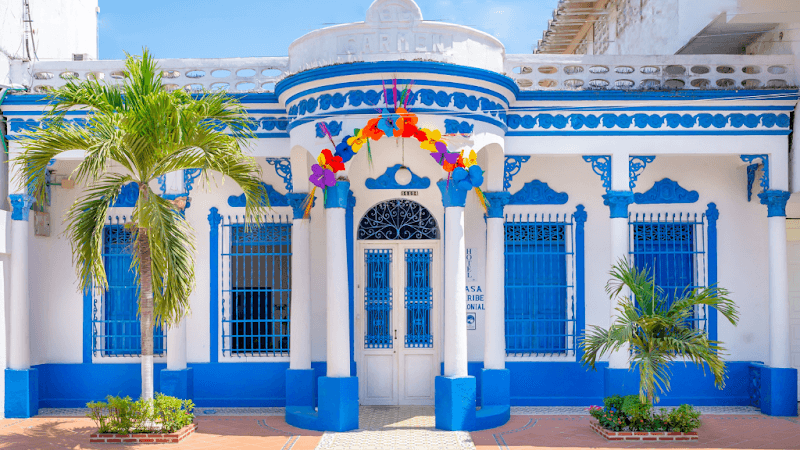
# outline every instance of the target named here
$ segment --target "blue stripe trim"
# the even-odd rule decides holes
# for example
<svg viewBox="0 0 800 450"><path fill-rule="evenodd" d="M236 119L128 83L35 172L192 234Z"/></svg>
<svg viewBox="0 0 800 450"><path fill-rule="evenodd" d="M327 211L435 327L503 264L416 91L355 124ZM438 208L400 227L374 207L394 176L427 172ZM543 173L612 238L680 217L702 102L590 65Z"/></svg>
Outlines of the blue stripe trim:
<svg viewBox="0 0 800 450"><path fill-rule="evenodd" d="M258 138L288 138L290 137L289 133L254 133L254 135Z"/></svg>
<svg viewBox="0 0 800 450"><path fill-rule="evenodd" d="M706 212L708 248L707 247L708 267L708 287L715 287L718 282L717 238L717 222L719 213L714 203L710 203ZM708 306L708 326L707 333L709 340L717 340L718 334L718 316L716 308Z"/></svg>
<svg viewBox="0 0 800 450"><path fill-rule="evenodd" d="M92 299L91 290L85 289L83 293L83 332L82 359L83 363L92 363L92 341L93 337L92 328Z"/></svg>
<svg viewBox="0 0 800 450"><path fill-rule="evenodd" d="M210 244L209 248L210 264L210 275L209 279L210 283L209 324L210 329L209 340L210 363L214 363L218 362L219 350L219 294L220 290L219 285L219 274L220 270L219 261L219 230L222 217L218 212L217 207L211 207L209 215L210 232L209 234Z"/></svg>
<svg viewBox="0 0 800 450"><path fill-rule="evenodd" d="M284 117L287 113L288 112L284 109L247 109L248 114L257 114L284 115ZM246 108L246 105L242 105L245 106Z"/></svg>
<svg viewBox="0 0 800 450"><path fill-rule="evenodd" d="M459 117L466 118L491 124L500 128L504 131L508 130L505 123L494 118L472 113L466 113L452 112L444 109L422 108L414 108L413 111L416 115L428 112L434 112L440 115L445 115L448 117ZM300 119L296 119L289 123L287 127L287 131L291 131L295 127L322 119L345 116L352 114L376 114L375 109L353 109L349 110L344 110L338 113L328 113Z"/></svg>
<svg viewBox="0 0 800 450"><path fill-rule="evenodd" d="M662 100L713 99L724 100L728 99L735 100L751 97L761 97L767 95L785 95L787 101L797 100L800 95L797 90L784 89L740 90L724 90L681 90L659 91L629 91L613 90L591 91L522 91L517 96L517 101L539 101L546 100L569 101L602 100L646 100L657 99Z"/></svg>
<svg viewBox="0 0 800 450"><path fill-rule="evenodd" d="M579 204L573 216L575 224L575 284L576 304L575 309L576 329L575 336L581 336L585 331L585 229L585 223L587 219L587 215L583 206ZM575 348L576 361L580 362L584 353L584 348L576 343Z"/></svg>
<svg viewBox="0 0 800 450"><path fill-rule="evenodd" d="M508 98L497 92L492 90L476 86L459 83L438 81L402 79L397 79L398 89L413 81L414 83L412 90L417 91L416 87L421 86L447 87L478 92L493 96L502 101L508 106L510 105ZM288 98L285 104L289 105L299 98L316 93L348 88L353 87L375 87L380 86L382 92L383 86L380 80L365 81L359 81L340 83L317 87L300 92ZM387 90L391 88L391 79L390 82L386 84Z"/></svg>
<svg viewBox="0 0 800 450"><path fill-rule="evenodd" d="M255 103L276 104L280 103L278 97L273 91L269 93L228 93L227 95L238 100L242 103ZM46 95L36 94L17 94L15 95L9 95L3 103L6 105L10 104L23 105L31 105L39 103L46 99ZM198 98L204 95L199 93L191 93L192 98Z"/></svg>
<svg viewBox="0 0 800 450"><path fill-rule="evenodd" d="M550 106L544 107L532 105L528 107L524 106L513 106L509 108L508 113L522 112L581 111L600 111L607 112L630 111L779 111L793 111L795 106L787 105L744 106L737 106L733 105L729 106L662 106L640 107L617 107L610 105L599 107L564 107Z"/></svg>
<svg viewBox="0 0 800 450"><path fill-rule="evenodd" d="M672 131L664 130L642 131L567 131L560 130L552 131L530 131L522 132L514 131L506 133L506 137L556 136L657 136L690 135L725 136L734 135L787 135L791 133L791 130L752 130L718 129L705 131L695 130L676 130Z"/></svg>
<svg viewBox="0 0 800 450"><path fill-rule="evenodd" d="M487 70L445 63L416 61L386 61L384 62L363 62L323 67L305 71L286 78L276 84L275 93L278 97L286 91L302 84L318 80L351 75L359 75L379 73L384 72L388 74L405 73L428 73L438 75L448 75L475 79L496 84L511 91L517 97L519 89L514 80L506 76Z"/></svg>
<svg viewBox="0 0 800 450"><path fill-rule="evenodd" d="M286 116L288 112L284 109L247 109L248 114L255 115L261 114L280 115ZM4 109L3 114L7 116L13 116L44 115L43 110L39 111L23 110L16 111L12 110L5 111ZM66 116L86 116L89 111L67 111Z"/></svg>

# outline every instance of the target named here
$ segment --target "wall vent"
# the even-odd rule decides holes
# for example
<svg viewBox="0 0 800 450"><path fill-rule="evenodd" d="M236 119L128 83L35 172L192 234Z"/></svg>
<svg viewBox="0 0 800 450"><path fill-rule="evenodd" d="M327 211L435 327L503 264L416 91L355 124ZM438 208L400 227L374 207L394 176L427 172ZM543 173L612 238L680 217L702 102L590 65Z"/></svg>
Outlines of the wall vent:
<svg viewBox="0 0 800 450"><path fill-rule="evenodd" d="M89 55L85 53L81 54L73 54L72 56L72 60L75 61L85 61L89 60Z"/></svg>

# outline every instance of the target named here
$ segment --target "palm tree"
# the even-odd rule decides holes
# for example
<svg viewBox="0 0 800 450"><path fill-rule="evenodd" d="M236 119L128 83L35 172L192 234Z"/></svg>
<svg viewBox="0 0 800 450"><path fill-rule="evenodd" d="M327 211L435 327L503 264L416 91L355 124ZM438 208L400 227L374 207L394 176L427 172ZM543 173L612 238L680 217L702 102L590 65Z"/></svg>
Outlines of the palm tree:
<svg viewBox="0 0 800 450"><path fill-rule="evenodd" d="M705 370L706 364L714 377L716 386L720 389L724 388L726 376L725 372L724 351L720 341L709 340L704 330L698 329L693 322L695 308L699 306L713 307L735 326L738 320L737 306L728 298L729 292L716 286L692 289L688 288L671 296L655 285L654 278L647 269L638 270L622 258L611 270L612 279L607 283L606 290L612 300L618 300L617 315L608 330L598 326L590 326L582 338L581 346L585 351L580 361L594 369L598 358L607 353L628 349L630 361L638 368L640 377L640 399L651 404L659 400L657 392L666 393L670 390L670 376L669 363L676 360L691 361ZM630 291L630 295L625 295L626 288Z"/></svg>
<svg viewBox="0 0 800 450"><path fill-rule="evenodd" d="M262 212L261 199L266 197L261 184L261 170L255 159L244 154L240 147L252 136L244 107L223 93L204 93L195 98L183 90L167 91L162 85L162 72L146 48L141 57L126 55L124 81L117 86L90 80L72 82L47 94L52 106L40 126L29 132L22 142L24 151L16 160L18 182L28 186L41 205L46 187L45 171L49 161L65 150L84 150L85 156L70 177L85 190L66 213L66 233L71 242L74 263L83 289L108 288L102 255L103 229L109 207L114 204L124 184L136 183L139 194L131 215L132 253L132 270L136 271L139 283L139 312L141 324L142 399L153 399L153 327L158 324L176 324L189 308L189 294L194 289L195 271L193 230L180 212L178 202L171 202L154 193L150 185L158 177L176 171L199 168L206 181L212 171L230 178L242 188L246 199L246 221L253 222ZM66 110L87 110L87 120L82 124L64 121Z"/></svg>

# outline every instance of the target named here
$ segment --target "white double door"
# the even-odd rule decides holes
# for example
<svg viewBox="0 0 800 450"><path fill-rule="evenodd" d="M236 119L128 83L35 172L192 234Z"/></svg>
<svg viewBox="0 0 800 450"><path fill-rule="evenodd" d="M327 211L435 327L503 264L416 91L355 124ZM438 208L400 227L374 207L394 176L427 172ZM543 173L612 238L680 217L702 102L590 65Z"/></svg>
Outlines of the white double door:
<svg viewBox="0 0 800 450"><path fill-rule="evenodd" d="M360 243L358 255L358 293L356 347L359 353L358 364L361 405L434 405L434 377L440 373L439 342L441 295L441 270L439 262L439 241L375 241Z"/></svg>

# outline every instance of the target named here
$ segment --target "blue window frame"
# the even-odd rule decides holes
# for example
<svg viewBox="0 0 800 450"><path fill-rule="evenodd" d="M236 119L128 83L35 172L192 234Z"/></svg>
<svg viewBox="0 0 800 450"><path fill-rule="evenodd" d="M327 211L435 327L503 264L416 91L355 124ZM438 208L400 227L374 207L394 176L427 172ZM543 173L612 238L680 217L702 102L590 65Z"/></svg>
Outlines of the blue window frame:
<svg viewBox="0 0 800 450"><path fill-rule="evenodd" d="M505 322L506 354L518 356L530 356L575 354L576 320L574 230L573 216L559 215L515 215L506 218L505 229Z"/></svg>
<svg viewBox="0 0 800 450"><path fill-rule="evenodd" d="M365 348L393 348L393 340L391 332L392 324L392 304L393 300L392 283L392 249L365 249L365 312L366 318L365 329Z"/></svg>
<svg viewBox="0 0 800 450"><path fill-rule="evenodd" d="M238 356L289 356L291 290L291 223L288 217L266 217L262 223L246 225L237 218L226 217L221 223L223 231L222 238L226 240L221 247L222 274L221 311L223 354Z"/></svg>
<svg viewBox="0 0 800 450"><path fill-rule="evenodd" d="M701 214L672 213L670 214L632 214L629 219L631 240L630 253L634 267L640 270L647 270L654 278L655 284L662 289L669 305L689 290L706 286L707 261L705 247L705 215ZM692 322L695 328L707 331L707 309L703 306L699 306L693 312Z"/></svg>
<svg viewBox="0 0 800 450"><path fill-rule="evenodd" d="M117 218L116 223L107 225L103 228L103 261L109 289L93 297L92 338L92 351L95 356L135 356L141 354L141 324L138 312L139 288L136 271L132 266L132 255L133 235L125 226L124 216L121 223ZM154 355L160 355L164 353L166 345L165 335L159 325L154 330Z"/></svg>

